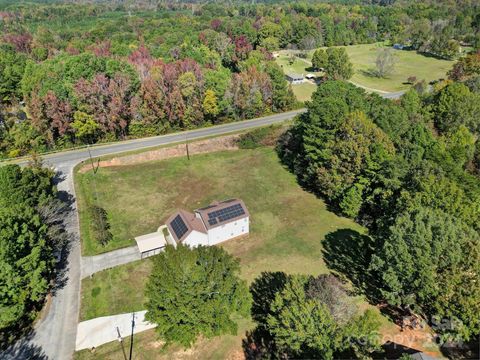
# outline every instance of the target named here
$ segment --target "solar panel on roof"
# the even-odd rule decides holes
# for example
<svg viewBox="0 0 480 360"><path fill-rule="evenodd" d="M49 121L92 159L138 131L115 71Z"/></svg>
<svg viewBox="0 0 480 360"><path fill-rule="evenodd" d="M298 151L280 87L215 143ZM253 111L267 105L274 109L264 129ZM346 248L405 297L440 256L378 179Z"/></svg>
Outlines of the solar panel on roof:
<svg viewBox="0 0 480 360"><path fill-rule="evenodd" d="M180 215L177 215L171 222L170 224L178 239L180 239L188 230L187 226L186 225Z"/></svg>
<svg viewBox="0 0 480 360"><path fill-rule="evenodd" d="M245 212L241 204L237 204L218 210L208 213L209 223L211 225L213 225L217 223L216 218L219 222L223 222L239 216L245 214ZM215 221L214 223L212 222Z"/></svg>

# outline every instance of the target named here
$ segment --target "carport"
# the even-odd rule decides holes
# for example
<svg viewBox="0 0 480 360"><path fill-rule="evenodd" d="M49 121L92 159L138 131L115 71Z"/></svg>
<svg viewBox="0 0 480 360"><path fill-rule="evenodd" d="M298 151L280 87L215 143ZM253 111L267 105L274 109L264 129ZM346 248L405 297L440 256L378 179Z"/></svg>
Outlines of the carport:
<svg viewBox="0 0 480 360"><path fill-rule="evenodd" d="M142 259L146 257L152 256L160 253L167 244L165 237L161 231L156 232L136 237L135 239Z"/></svg>

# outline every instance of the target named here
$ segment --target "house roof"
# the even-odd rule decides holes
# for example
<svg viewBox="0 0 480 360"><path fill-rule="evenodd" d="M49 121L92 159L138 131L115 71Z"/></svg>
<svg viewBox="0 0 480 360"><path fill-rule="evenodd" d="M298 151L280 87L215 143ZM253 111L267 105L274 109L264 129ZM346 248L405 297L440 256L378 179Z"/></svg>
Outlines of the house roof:
<svg viewBox="0 0 480 360"><path fill-rule="evenodd" d="M156 249L163 247L167 245L167 243L163 234L164 233L158 232L154 232L156 233L152 233L136 237L135 238L138 248L141 253Z"/></svg>
<svg viewBox="0 0 480 360"><path fill-rule="evenodd" d="M183 241L192 231L196 231L201 232L206 234L207 231L202 221L193 214L187 211L179 209L181 210L178 210L168 218L166 224L170 233L174 238L177 243Z"/></svg>
<svg viewBox="0 0 480 360"><path fill-rule="evenodd" d="M422 352L417 352L410 355L410 357L414 360L434 360L437 359L433 357L426 354Z"/></svg>
<svg viewBox="0 0 480 360"><path fill-rule="evenodd" d="M210 205L206 207L195 210L196 213L199 214L204 224L207 229L211 229L217 227L226 223L228 223L244 218L249 217L249 213L243 201L239 199L231 199L220 202L214 202Z"/></svg>

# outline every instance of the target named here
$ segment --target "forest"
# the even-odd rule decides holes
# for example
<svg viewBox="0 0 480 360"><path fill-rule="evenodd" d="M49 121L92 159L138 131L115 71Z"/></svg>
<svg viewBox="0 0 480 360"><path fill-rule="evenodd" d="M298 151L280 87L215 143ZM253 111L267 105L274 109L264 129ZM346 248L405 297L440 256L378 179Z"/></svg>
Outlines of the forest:
<svg viewBox="0 0 480 360"><path fill-rule="evenodd" d="M404 44L430 56L455 59L460 44L478 48L480 20L478 6L472 0L459 3L398 1L373 3L357 1L337 2L283 2L271 1L254 4L247 2L172 2L167 1L78 3L49 1L19 2L2 0L0 7L0 158L13 157L95 143L162 134L172 131L250 118L270 113L284 111L300 106L284 78L282 69L273 62L272 51L280 49L312 49L323 46L336 46L387 41Z"/></svg>
<svg viewBox="0 0 480 360"><path fill-rule="evenodd" d="M277 148L283 161L297 176L301 184L328 201L334 210L345 216L353 218L368 228L373 240L360 249L362 264L356 262L357 269L341 266L342 262L330 261L331 267L348 277L374 304L384 301L399 310L401 314L420 314L431 323L438 319L460 319L460 326L437 329L445 338L470 339L477 336L480 331L479 285L480 239L478 235L480 214L479 146L477 141L479 132L480 95L478 85L478 67L476 77L464 83L450 80L438 83L433 92L422 94L413 89L403 95L397 103L369 94L351 84L340 81L328 81L320 85L307 107L308 111L297 119L294 125L283 137ZM365 241L359 234L355 246ZM453 69L451 75L459 69L460 65ZM351 253L352 259L360 255Z"/></svg>

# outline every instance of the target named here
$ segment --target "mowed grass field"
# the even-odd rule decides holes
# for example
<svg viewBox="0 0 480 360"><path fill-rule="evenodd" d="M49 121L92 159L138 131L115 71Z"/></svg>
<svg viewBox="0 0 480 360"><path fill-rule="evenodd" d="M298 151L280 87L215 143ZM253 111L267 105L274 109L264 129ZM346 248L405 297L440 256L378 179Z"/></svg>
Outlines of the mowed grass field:
<svg viewBox="0 0 480 360"><path fill-rule="evenodd" d="M392 49L396 58L396 63L394 72L386 78L379 78L371 75L371 70L375 69L375 62L378 52L384 45L381 43L374 44L366 44L345 46L347 52L354 67L354 74L350 80L354 83L365 88L369 91L388 92L395 92L408 89L410 85L406 83L408 77L414 76L419 80L424 80L428 82L446 77L446 73L450 70L455 61L444 60L426 56L414 51ZM275 61L283 68L285 73L295 73L304 74L309 73L311 59L314 51L310 51L305 60L300 59L296 59L293 64L289 64L289 52L286 50L280 52ZM313 92L314 86L311 82L298 85L293 85L292 87L299 101L304 101L309 99L308 94Z"/></svg>
<svg viewBox="0 0 480 360"><path fill-rule="evenodd" d="M375 68L375 62L378 52L382 46L379 44L364 44L358 45L347 46L346 49L355 70L354 74L350 80L355 83L367 87L384 91L391 92L399 91L407 89L410 85L406 83L408 76L414 76L419 80L424 80L428 82L446 77L446 73L450 70L455 61L444 60L431 57L420 54L415 51L403 50L392 50L396 59L396 64L393 73L385 78L378 78L371 75L370 71Z"/></svg>
<svg viewBox="0 0 480 360"><path fill-rule="evenodd" d="M273 148L264 148L213 153L193 156L190 161L179 158L121 167L100 168L96 176L91 172L78 175L78 181L83 184L90 184L94 175L100 205L107 209L115 238L109 248L122 247L133 236L155 230L176 208L194 209L209 204L212 200L238 197L244 200L251 214L250 236L230 241L220 245L233 255L239 257L241 264L241 276L250 282L263 271L283 271L289 273L319 274L328 272L322 257L322 241L327 234L338 229L352 229L363 233L362 228L351 220L337 216L328 210L324 202L301 188L292 174L281 165ZM82 282L81 318L85 319L144 309L143 289L151 268L151 260L143 260L98 273ZM238 318L239 331L236 336L222 336L210 340L200 339L193 348L186 350L174 347L165 350L153 330L135 336L134 352L140 359L212 359L243 358L242 344L246 331L255 327L251 319ZM115 359L123 357L119 342L112 342L96 349L95 354L87 350L76 353L76 359ZM92 196L93 186L82 186L76 195L80 197ZM392 332L393 324L383 317L383 328L388 332ZM360 298L356 299L362 307L369 306Z"/></svg>
<svg viewBox="0 0 480 360"><path fill-rule="evenodd" d="M319 274L327 271L322 258L322 247L321 242L325 235L335 230L348 228L362 231L361 227L350 219L342 218L328 211L324 202L301 188L292 174L281 165L274 149L265 147L257 149L222 152L191 156L191 162L183 157L128 166L100 168L96 175L91 171L84 174L77 174L77 182L82 185L77 193L79 204L83 204L85 197L91 197L96 190L99 205L107 210L114 239L107 247L111 249L134 244L134 236L154 231L178 208L191 210L208 205L212 200L238 197L244 200L251 214L250 233L248 237L227 242L221 245L228 251L241 259L242 276L250 282L263 271L283 271L291 273L302 273ZM152 264L147 260L121 266L95 274L91 279L82 280L81 320L141 309L143 305L143 286ZM82 221L82 242L84 228L89 228L89 223ZM96 187L86 185L91 183L95 177Z"/></svg>

